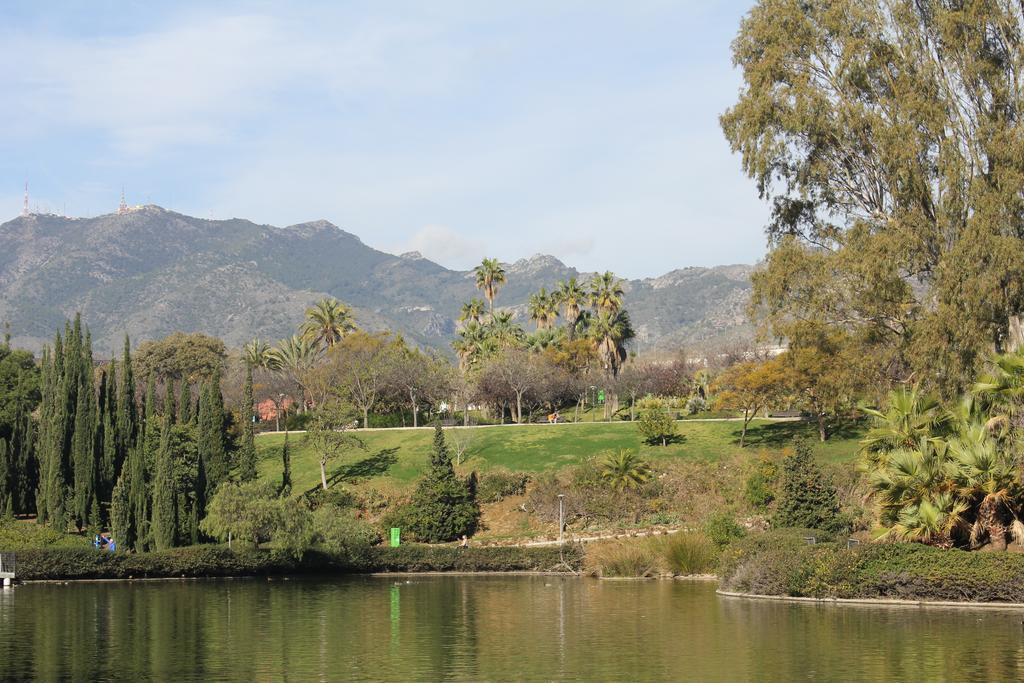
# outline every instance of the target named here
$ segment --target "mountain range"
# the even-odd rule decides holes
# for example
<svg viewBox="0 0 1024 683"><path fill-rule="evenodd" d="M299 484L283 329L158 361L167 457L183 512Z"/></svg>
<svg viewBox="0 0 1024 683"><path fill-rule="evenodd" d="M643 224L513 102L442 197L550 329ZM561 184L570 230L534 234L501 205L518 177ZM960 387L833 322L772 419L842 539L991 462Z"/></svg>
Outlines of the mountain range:
<svg viewBox="0 0 1024 683"><path fill-rule="evenodd" d="M472 271L450 270L414 252L395 256L366 246L358 237L324 220L283 227L257 224L244 219L206 220L148 205L120 213L80 219L40 213L21 216L0 225L0 321L9 322L14 344L38 351L67 318L80 311L91 330L96 350L105 356L119 348L126 332L136 341L159 338L175 331L199 331L220 337L236 348L255 336L272 341L293 334L307 305L328 294L353 306L358 324L369 329L394 329L422 346L449 350L461 304L478 295ZM635 325L640 351L721 342L750 334L744 313L753 265L733 265L708 268L693 267L674 270L660 277L624 281L625 299ZM508 283L499 290L495 306L513 310L525 325L525 302L531 293L574 275L585 281L589 276L546 254L505 264Z"/></svg>

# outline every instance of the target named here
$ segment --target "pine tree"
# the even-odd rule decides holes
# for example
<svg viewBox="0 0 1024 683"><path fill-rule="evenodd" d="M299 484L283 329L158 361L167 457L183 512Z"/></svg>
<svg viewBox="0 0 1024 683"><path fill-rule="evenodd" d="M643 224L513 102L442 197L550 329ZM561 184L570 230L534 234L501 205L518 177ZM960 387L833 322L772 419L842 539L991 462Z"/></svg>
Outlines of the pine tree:
<svg viewBox="0 0 1024 683"><path fill-rule="evenodd" d="M435 426L434 442L429 471L417 486L410 503L401 514L404 524L415 537L424 542L442 542L454 540L465 534L472 534L476 529L480 515L480 509L466 482L456 476L442 430L439 424Z"/></svg>
<svg viewBox="0 0 1024 683"><path fill-rule="evenodd" d="M164 422L161 432L160 445L157 455L153 483L152 520L152 541L156 551L174 547L176 542L177 518L176 506L177 502L177 493L175 488L174 467L170 446L171 425L168 417Z"/></svg>
<svg viewBox="0 0 1024 683"><path fill-rule="evenodd" d="M279 493L280 496L285 497L290 496L292 487L290 457L288 437L288 433L286 430L281 454L282 458L282 481Z"/></svg>
<svg viewBox="0 0 1024 683"><path fill-rule="evenodd" d="M840 533L848 523L839 513L838 495L835 488L814 460L813 449L809 441L801 438L794 441L794 452L784 459L782 467L782 489L777 508L771 522L774 527L791 527L817 529L832 533Z"/></svg>
<svg viewBox="0 0 1024 683"><path fill-rule="evenodd" d="M246 375L240 414L243 424L242 442L238 451L238 479L243 482L255 480L257 476L257 455L255 443L255 434L253 406L254 402L252 368L246 363Z"/></svg>

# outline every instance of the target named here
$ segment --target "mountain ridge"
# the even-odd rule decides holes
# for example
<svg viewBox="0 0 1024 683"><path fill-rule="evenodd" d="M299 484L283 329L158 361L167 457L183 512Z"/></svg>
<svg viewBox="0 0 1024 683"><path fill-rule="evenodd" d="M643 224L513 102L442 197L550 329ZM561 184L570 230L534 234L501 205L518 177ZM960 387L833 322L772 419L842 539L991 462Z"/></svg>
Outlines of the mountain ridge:
<svg viewBox="0 0 1024 683"><path fill-rule="evenodd" d="M449 351L461 303L478 294L471 271L451 270L416 253L393 255L366 245L358 236L322 219L281 227L236 218L217 220L192 217L148 204L123 213L76 219L41 213L18 217L0 225L0 320L9 320L14 343L38 351L67 317L80 310L90 326L97 349L112 354L127 332L136 341L158 338L175 331L199 331L222 337L229 346L238 346L256 335L272 341L291 334L302 319L304 307L323 296L334 296L354 306L359 323L370 329L395 329L420 345ZM642 348L663 348L746 335L749 331L743 314L754 266L682 267L655 278L624 280L627 302ZM497 297L496 306L522 312L528 295L545 285L550 291L559 280L574 276L585 280L593 273L581 272L551 255L539 254L504 264L509 280Z"/></svg>

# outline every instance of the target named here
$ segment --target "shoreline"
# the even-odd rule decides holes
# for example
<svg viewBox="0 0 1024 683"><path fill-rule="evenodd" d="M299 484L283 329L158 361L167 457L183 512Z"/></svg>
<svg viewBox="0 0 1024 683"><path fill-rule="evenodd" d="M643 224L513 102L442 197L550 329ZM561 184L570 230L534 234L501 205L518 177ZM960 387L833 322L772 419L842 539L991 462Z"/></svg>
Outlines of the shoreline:
<svg viewBox="0 0 1024 683"><path fill-rule="evenodd" d="M823 605L879 607L926 608L985 609L1024 610L1024 603L913 600L878 598L821 598L797 596L769 595L754 594L720 590L716 590L716 594L725 598Z"/></svg>

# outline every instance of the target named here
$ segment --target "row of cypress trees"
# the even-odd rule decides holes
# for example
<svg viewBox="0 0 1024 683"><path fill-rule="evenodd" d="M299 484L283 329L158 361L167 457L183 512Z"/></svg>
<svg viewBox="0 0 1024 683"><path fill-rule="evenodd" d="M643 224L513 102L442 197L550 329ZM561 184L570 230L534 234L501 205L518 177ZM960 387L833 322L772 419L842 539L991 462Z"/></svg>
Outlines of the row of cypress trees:
<svg viewBox="0 0 1024 683"><path fill-rule="evenodd" d="M198 541L198 523L215 488L229 477L231 462L230 416L225 410L218 371L200 385L197 399L193 399L193 387L184 381L178 390L172 380L166 381L159 397L155 378L149 376L140 406L127 335L121 363L112 362L97 372L94 367L90 335L78 315L43 353L41 365L41 396L34 459L20 474L30 479L33 463L37 471L35 506L39 522L61 529L110 527L121 545L139 550L160 549ZM255 476L255 451L253 447L251 474Z"/></svg>

